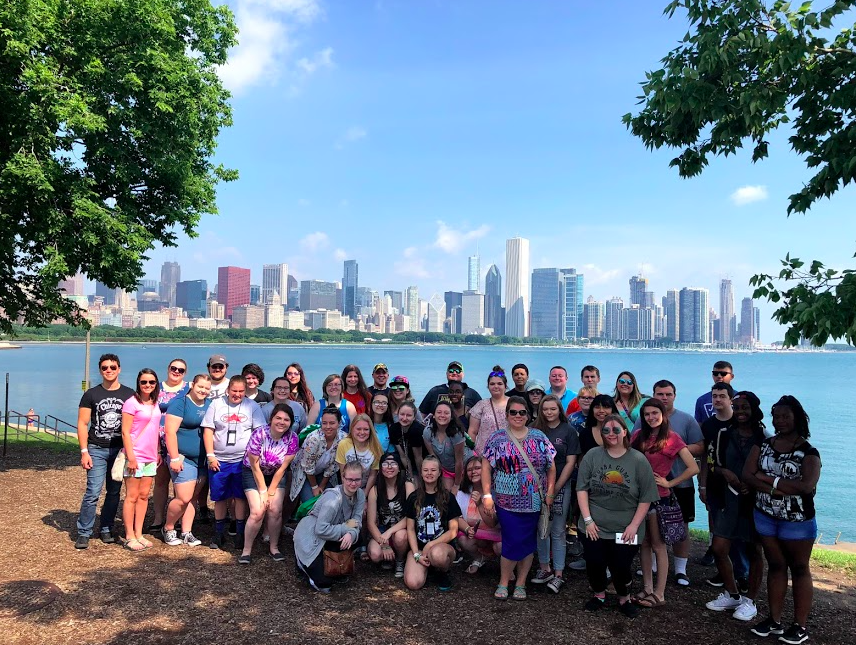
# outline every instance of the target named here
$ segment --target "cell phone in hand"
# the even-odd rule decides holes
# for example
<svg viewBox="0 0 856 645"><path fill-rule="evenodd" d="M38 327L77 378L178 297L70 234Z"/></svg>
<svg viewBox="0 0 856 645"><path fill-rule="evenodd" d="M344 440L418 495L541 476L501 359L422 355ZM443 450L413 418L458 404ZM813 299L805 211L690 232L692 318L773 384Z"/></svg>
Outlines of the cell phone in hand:
<svg viewBox="0 0 856 645"><path fill-rule="evenodd" d="M638 535L634 535L632 541L625 541L623 538L623 533L615 533L615 540L616 544L638 545Z"/></svg>

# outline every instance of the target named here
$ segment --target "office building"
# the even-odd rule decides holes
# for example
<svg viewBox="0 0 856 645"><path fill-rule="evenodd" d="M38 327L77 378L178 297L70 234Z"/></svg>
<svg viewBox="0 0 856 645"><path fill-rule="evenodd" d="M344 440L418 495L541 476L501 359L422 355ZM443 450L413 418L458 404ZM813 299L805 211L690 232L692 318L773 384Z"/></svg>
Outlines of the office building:
<svg viewBox="0 0 856 645"><path fill-rule="evenodd" d="M672 340L678 342L680 338L680 305L679 292L673 289L667 291L663 299L663 311L665 322L664 337Z"/></svg>
<svg viewBox="0 0 856 645"><path fill-rule="evenodd" d="M624 301L619 297L614 297L605 302L604 334L605 338L612 341L616 340L620 340L622 334L621 327L621 311L624 307Z"/></svg>
<svg viewBox="0 0 856 645"><path fill-rule="evenodd" d="M754 335L753 334L754 341L760 343L760 309L757 307L753 307L753 314L754 325L753 329Z"/></svg>
<svg viewBox="0 0 856 645"><path fill-rule="evenodd" d="M478 254L468 257L468 271L467 290L469 291L480 292L480 258Z"/></svg>
<svg viewBox="0 0 856 645"><path fill-rule="evenodd" d="M84 295L84 277L82 273L78 272L78 273L59 282L58 288L63 291L65 296L77 296Z"/></svg>
<svg viewBox="0 0 856 645"><path fill-rule="evenodd" d="M144 294L149 293L153 293L157 294L160 300L160 290L158 280L144 279L139 281L137 285L136 295L137 301L141 300Z"/></svg>
<svg viewBox="0 0 856 645"><path fill-rule="evenodd" d="M591 339L604 338L604 331L605 307L604 303L596 300L590 295L583 306L583 333L585 338Z"/></svg>
<svg viewBox="0 0 856 645"><path fill-rule="evenodd" d="M751 297L742 298L741 307L740 330L740 343L751 345L754 343L756 335L755 330L755 324L754 302Z"/></svg>
<svg viewBox="0 0 856 645"><path fill-rule="evenodd" d="M489 328L493 330L494 335L505 335L505 313L501 303L502 293L502 280L497 266L493 263L489 268L485 280L485 327Z"/></svg>
<svg viewBox="0 0 856 645"><path fill-rule="evenodd" d="M721 279L720 284L720 307L719 314L720 320L718 341L722 343L729 344L735 341L736 329L736 318L734 312L734 299L732 281L729 279Z"/></svg>
<svg viewBox="0 0 856 645"><path fill-rule="evenodd" d="M709 312L709 293L707 289L701 288L683 288L679 293L679 312L680 317L679 326L679 342L683 343L706 344L710 343Z"/></svg>
<svg viewBox="0 0 856 645"><path fill-rule="evenodd" d="M176 285L181 279L181 270L178 262L164 262L161 269L160 292L161 299L170 303L170 307L176 306Z"/></svg>
<svg viewBox="0 0 856 645"><path fill-rule="evenodd" d="M287 310L298 310L300 305L299 297L300 293L299 284L295 277L289 274L288 276L287 299Z"/></svg>
<svg viewBox="0 0 856 645"><path fill-rule="evenodd" d="M632 341L649 341L654 340L655 322L655 311L651 308L644 308L637 304L632 304L630 307L621 309L620 314L621 340Z"/></svg>
<svg viewBox="0 0 856 645"><path fill-rule="evenodd" d="M484 315L485 311L484 306L485 301L484 295L476 291L468 290L463 293L461 311L461 334L472 334L483 333L484 327Z"/></svg>
<svg viewBox="0 0 856 645"><path fill-rule="evenodd" d="M460 292L446 291L444 295L446 318L451 320L448 333L461 334L461 311L463 294Z"/></svg>
<svg viewBox="0 0 856 645"><path fill-rule="evenodd" d="M262 305L261 290L261 286L252 284L250 286L250 305Z"/></svg>
<svg viewBox="0 0 856 645"><path fill-rule="evenodd" d="M404 294L402 291L386 290L384 293L384 297L389 296L391 305L392 308L396 310L396 313L402 313L403 309L404 301Z"/></svg>
<svg viewBox="0 0 856 645"><path fill-rule="evenodd" d="M337 299L338 283L315 280L305 280L300 282L300 309L305 312L307 311L323 309L332 311L337 309Z"/></svg>
<svg viewBox="0 0 856 645"><path fill-rule="evenodd" d="M645 302L646 302L645 292L648 291L648 279L641 275L631 276L629 281L630 291L630 299L629 304L632 305L637 304L641 307L646 306Z"/></svg>
<svg viewBox="0 0 856 645"><path fill-rule="evenodd" d="M207 280L194 280L190 281L181 281L176 284L176 306L184 310L189 318L200 318L206 316L207 284Z"/></svg>
<svg viewBox="0 0 856 645"><path fill-rule="evenodd" d="M530 243L528 239L518 237L506 240L506 320L505 331L506 335L519 338L523 338L529 335L530 277Z"/></svg>
<svg viewBox="0 0 856 645"><path fill-rule="evenodd" d="M409 319L409 328L412 332L421 330L421 320L418 290L417 286L409 286L404 293L404 313Z"/></svg>
<svg viewBox="0 0 856 645"><path fill-rule="evenodd" d="M99 281L95 281L95 297L101 297L104 305L116 305L116 292L115 288L109 287L105 284Z"/></svg>
<svg viewBox="0 0 856 645"><path fill-rule="evenodd" d="M537 268L532 271L531 284L531 326L529 336L544 339L561 339L561 324L564 312L559 310L562 299L562 276L558 268Z"/></svg>
<svg viewBox="0 0 856 645"><path fill-rule="evenodd" d="M560 339L566 342L577 340L583 336L582 332L584 276L575 272L574 268L560 270L560 285Z"/></svg>
<svg viewBox="0 0 856 645"><path fill-rule="evenodd" d="M343 293L343 307L342 311L347 318L356 319L358 314L357 305L357 291L359 287L359 272L357 260L345 260L343 267L342 289Z"/></svg>
<svg viewBox="0 0 856 645"><path fill-rule="evenodd" d="M260 328L265 326L265 307L256 305L238 305L233 308L232 317L232 326L237 328L250 329Z"/></svg>
<svg viewBox="0 0 856 645"><path fill-rule="evenodd" d="M287 302L288 296L288 264L284 263L277 264L263 264L260 304L267 305L271 303L275 293L279 298L281 303Z"/></svg>
<svg viewBox="0 0 856 645"><path fill-rule="evenodd" d="M225 319L231 319L234 306L250 305L250 269L231 266L218 268L217 302L224 305Z"/></svg>
<svg viewBox="0 0 856 645"><path fill-rule="evenodd" d="M444 330L444 323L447 316L446 311L446 305L444 300L438 293L434 293L427 304L427 326L426 331L431 332L438 332L442 333Z"/></svg>

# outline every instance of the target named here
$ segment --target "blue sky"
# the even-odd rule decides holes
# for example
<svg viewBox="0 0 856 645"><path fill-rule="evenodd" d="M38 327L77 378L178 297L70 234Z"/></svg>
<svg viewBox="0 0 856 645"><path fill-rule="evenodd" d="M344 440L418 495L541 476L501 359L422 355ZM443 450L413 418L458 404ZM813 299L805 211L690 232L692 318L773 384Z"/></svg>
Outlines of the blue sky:
<svg viewBox="0 0 856 645"><path fill-rule="evenodd" d="M287 262L297 279L341 280L343 258L359 261L361 286L399 290L415 283L426 300L435 291L466 289L467 256L480 249L483 275L492 262L504 273L505 239L518 235L531 239L532 267L571 266L586 275L586 296L628 298L628 278L642 268L658 298L671 288L698 286L710 288L712 305L718 309L718 281L723 276L734 280L736 301L750 293L748 278L758 271L777 272L785 253L842 266L853 256L852 189L816 206L808 216L785 217L787 198L809 177L801 160L790 152L785 131L772 139L770 160L753 166L747 154L713 161L702 177L682 181L668 165L672 152L650 152L622 126L621 115L634 110L641 80L688 30L683 18L665 19L660 2L428 1L232 0L242 40L221 76L233 92L234 126L221 134L217 160L240 171L240 180L218 188L219 216L203 218L196 240L182 239L177 249L155 249L146 267L149 277L158 278L162 261L179 260L183 279L205 278L213 288L217 267L229 264L251 268L257 284L263 263ZM762 341L780 340L781 332L766 320L774 308L762 302Z"/></svg>

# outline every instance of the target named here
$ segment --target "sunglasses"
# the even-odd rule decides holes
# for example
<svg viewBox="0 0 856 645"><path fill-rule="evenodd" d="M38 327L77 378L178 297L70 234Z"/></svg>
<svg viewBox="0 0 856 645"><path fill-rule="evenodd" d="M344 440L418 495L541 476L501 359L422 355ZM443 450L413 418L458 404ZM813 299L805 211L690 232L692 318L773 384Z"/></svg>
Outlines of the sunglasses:
<svg viewBox="0 0 856 645"><path fill-rule="evenodd" d="M723 377L723 378L731 374L731 373L732 372L712 370L712 375L716 377Z"/></svg>
<svg viewBox="0 0 856 645"><path fill-rule="evenodd" d="M459 368L451 368L447 370L448 373L453 374L460 374L464 371L463 370Z"/></svg>
<svg viewBox="0 0 856 645"><path fill-rule="evenodd" d="M505 373L501 371L491 371L488 378L495 378L493 377L503 378L505 377Z"/></svg>
<svg viewBox="0 0 856 645"><path fill-rule="evenodd" d="M100 367L101 372L111 371L115 371L119 369L119 367L117 366L105 365Z"/></svg>
<svg viewBox="0 0 856 645"><path fill-rule="evenodd" d="M389 388L393 391L402 391L407 389L407 386L403 385L393 385Z"/></svg>
<svg viewBox="0 0 856 645"><path fill-rule="evenodd" d="M140 385L156 385L158 381L154 380L141 380L137 383Z"/></svg>
<svg viewBox="0 0 856 645"><path fill-rule="evenodd" d="M621 385L634 385L634 381L626 379L620 379L622 378L618 379L617 383Z"/></svg>
<svg viewBox="0 0 856 645"><path fill-rule="evenodd" d="M525 410L517 410L511 409L513 410L508 410L507 415L511 417L512 416L528 416L528 412Z"/></svg>
<svg viewBox="0 0 856 645"><path fill-rule="evenodd" d="M221 370L226 369L226 365L218 363L218 364L209 365L209 368L215 370Z"/></svg>
<svg viewBox="0 0 856 645"><path fill-rule="evenodd" d="M601 434L606 436L610 434L617 435L622 435L624 431L621 427L612 427L605 427L601 429Z"/></svg>
<svg viewBox="0 0 856 645"><path fill-rule="evenodd" d="M175 366L169 366L169 371L179 374L185 374L187 369L179 367Z"/></svg>

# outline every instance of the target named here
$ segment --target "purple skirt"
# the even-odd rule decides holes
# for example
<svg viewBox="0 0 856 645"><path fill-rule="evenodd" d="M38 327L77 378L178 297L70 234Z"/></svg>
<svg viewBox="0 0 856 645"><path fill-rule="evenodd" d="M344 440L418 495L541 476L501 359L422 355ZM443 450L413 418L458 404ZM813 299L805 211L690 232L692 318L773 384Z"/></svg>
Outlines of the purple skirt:
<svg viewBox="0 0 856 645"><path fill-rule="evenodd" d="M512 561L520 561L533 554L537 549L537 530L540 513L536 512L517 512L505 510L497 506L496 511L502 538L502 557Z"/></svg>

